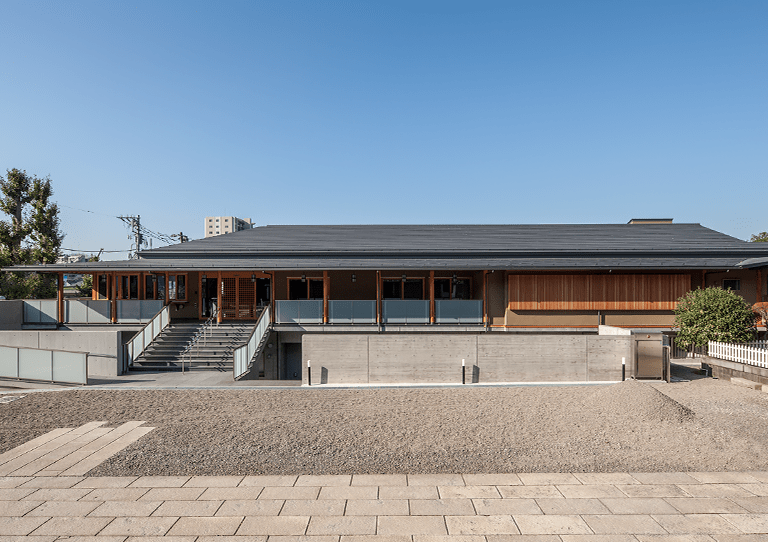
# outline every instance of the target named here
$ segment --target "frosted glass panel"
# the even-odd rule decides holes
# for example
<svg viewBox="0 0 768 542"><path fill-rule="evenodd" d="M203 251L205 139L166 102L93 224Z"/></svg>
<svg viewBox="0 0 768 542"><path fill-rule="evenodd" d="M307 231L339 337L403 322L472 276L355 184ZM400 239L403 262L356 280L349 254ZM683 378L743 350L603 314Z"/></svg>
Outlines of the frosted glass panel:
<svg viewBox="0 0 768 542"><path fill-rule="evenodd" d="M52 381L51 352L42 350L19 349L19 377L24 379L37 380L43 380Z"/></svg>
<svg viewBox="0 0 768 542"><path fill-rule="evenodd" d="M10 347L0 347L0 376L7 378L14 378L18 377L17 368L17 349Z"/></svg>
<svg viewBox="0 0 768 542"><path fill-rule="evenodd" d="M82 353L64 352L53 352L53 380L57 382L65 382L72 383L87 384L86 354Z"/></svg>

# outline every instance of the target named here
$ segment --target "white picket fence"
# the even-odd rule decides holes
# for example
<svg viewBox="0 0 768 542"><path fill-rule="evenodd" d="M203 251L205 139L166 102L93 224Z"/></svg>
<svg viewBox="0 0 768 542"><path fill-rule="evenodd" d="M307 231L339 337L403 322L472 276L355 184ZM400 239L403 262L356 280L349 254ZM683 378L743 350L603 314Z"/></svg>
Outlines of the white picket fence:
<svg viewBox="0 0 768 542"><path fill-rule="evenodd" d="M768 341L763 340L747 343L735 344L709 341L708 346L708 355L712 357L759 367L764 368L768 368Z"/></svg>

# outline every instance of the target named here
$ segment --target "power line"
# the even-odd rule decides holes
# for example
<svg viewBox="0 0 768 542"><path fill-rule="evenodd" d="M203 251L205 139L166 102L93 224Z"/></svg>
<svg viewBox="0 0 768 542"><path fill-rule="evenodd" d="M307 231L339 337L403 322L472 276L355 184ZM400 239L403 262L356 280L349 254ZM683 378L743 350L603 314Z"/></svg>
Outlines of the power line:
<svg viewBox="0 0 768 542"><path fill-rule="evenodd" d="M101 249L95 250L73 249L67 248L60 248L60 250L81 253L95 253L100 251L104 253L118 253L131 252L131 250L105 250Z"/></svg>
<svg viewBox="0 0 768 542"><path fill-rule="evenodd" d="M97 212L89 210L82 209L66 205L61 204L57 204L61 207L63 207L87 213L94 214L111 217L112 218L118 218L114 215L107 214L105 213Z"/></svg>

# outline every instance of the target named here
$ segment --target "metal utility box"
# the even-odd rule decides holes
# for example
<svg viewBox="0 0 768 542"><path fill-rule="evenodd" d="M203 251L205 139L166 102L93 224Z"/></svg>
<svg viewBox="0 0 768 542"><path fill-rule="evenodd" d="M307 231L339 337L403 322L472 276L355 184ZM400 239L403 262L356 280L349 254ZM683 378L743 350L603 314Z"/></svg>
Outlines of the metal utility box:
<svg viewBox="0 0 768 542"><path fill-rule="evenodd" d="M652 379L669 381L669 366L668 349L665 345L665 336L661 333L634 333L635 343L635 377L639 379Z"/></svg>

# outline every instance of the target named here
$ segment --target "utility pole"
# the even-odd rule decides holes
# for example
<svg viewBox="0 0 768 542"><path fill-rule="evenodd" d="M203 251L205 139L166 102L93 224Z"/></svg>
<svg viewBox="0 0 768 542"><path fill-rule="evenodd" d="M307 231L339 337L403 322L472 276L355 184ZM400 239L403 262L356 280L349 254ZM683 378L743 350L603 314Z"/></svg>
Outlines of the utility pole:
<svg viewBox="0 0 768 542"><path fill-rule="evenodd" d="M175 239L179 239L179 243L184 243L189 241L189 238L183 234L183 232L178 233L180 234L173 234L169 236Z"/></svg>
<svg viewBox="0 0 768 542"><path fill-rule="evenodd" d="M140 223L140 215L136 216L121 216L117 218L121 219L126 224L131 231L134 238L134 242L135 250L129 254L129 259L138 259L138 253L145 242ZM129 234L129 239L131 239L131 234Z"/></svg>

